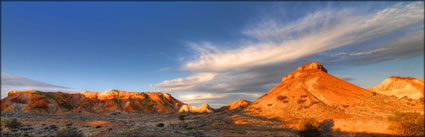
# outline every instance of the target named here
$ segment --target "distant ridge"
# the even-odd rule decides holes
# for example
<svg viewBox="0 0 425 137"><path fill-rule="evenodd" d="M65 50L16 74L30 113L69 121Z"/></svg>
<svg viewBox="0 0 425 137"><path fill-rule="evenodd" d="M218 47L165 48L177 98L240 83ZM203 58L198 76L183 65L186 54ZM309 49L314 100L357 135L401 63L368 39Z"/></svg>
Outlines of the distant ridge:
<svg viewBox="0 0 425 137"><path fill-rule="evenodd" d="M180 108L178 112L188 112L201 113L205 113L212 112L215 110L212 108L207 104L203 104L199 107L194 106L190 105L186 105L188 104L184 105Z"/></svg>
<svg viewBox="0 0 425 137"><path fill-rule="evenodd" d="M244 107L250 104L252 102L243 99L240 99L236 100L236 101L229 104L218 109L221 110L231 110Z"/></svg>
<svg viewBox="0 0 425 137"><path fill-rule="evenodd" d="M395 96L400 98L405 97L413 99L417 99L425 97L424 96L424 80L418 79L419 78L408 77L392 76L386 79L378 85L372 88L369 88L369 90L382 94L391 96Z"/></svg>

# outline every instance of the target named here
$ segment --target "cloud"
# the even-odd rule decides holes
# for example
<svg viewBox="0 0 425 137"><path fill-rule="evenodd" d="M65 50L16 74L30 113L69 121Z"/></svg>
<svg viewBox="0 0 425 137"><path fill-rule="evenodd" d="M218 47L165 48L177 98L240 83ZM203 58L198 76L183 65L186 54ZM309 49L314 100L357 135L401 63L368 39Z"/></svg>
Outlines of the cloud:
<svg viewBox="0 0 425 137"><path fill-rule="evenodd" d="M424 19L424 10L422 2L407 4L396 4L385 9L370 13L357 14L359 9L347 9L338 11L330 9L314 12L293 22L283 23L274 18L260 23L255 27L242 30L242 33L257 40L256 42L243 43L232 49L217 48L223 46L215 45L211 42L191 43L191 47L196 51L195 59L186 61L182 66L182 70L192 73L192 75L185 78L179 78L159 83L153 86L166 91L197 91L205 93L232 95L238 93L263 94L280 82L281 78L303 64L318 60L327 67L342 64L365 64L410 57L419 55L423 55L423 26L419 31L402 33L400 31L421 26ZM345 48L354 46L361 47L363 43L377 39L384 39L373 44L381 45L377 48L355 52L342 50ZM225 100L222 104L231 102L227 95L220 98L198 99L202 101L206 100L217 102ZM335 54L326 54L335 50L343 51ZM386 37L396 34L392 39Z"/></svg>
<svg viewBox="0 0 425 137"><path fill-rule="evenodd" d="M7 92L11 90L17 90L30 89L34 89L48 91L71 91L72 89L67 87L55 85L38 81L19 76L10 74L8 73L2 72L1 75L1 96L2 98L7 96Z"/></svg>
<svg viewBox="0 0 425 137"><path fill-rule="evenodd" d="M221 98L227 96L226 94L214 94L208 93L210 94L203 94L187 95L186 95L180 97L184 100L193 100L208 99Z"/></svg>
<svg viewBox="0 0 425 137"><path fill-rule="evenodd" d="M421 4L416 3L405 5L397 5L371 14L363 15L355 15L353 11L348 10L342 12L329 10L319 11L311 14L292 23L286 24L281 24L272 20L256 28L245 30L242 32L263 41L254 44L240 45L241 48L221 50L209 43L192 44L199 56L197 59L188 62L183 65L183 69L193 72L220 72L229 70L289 61L305 57L351 44L361 42L382 36L423 20L423 14L424 10Z"/></svg>
<svg viewBox="0 0 425 137"><path fill-rule="evenodd" d="M216 74L214 73L202 73L195 75L184 78L179 78L171 80L167 80L162 82L155 85L155 87L160 87L165 91L183 91L191 89L193 89L196 85L201 84L208 81L213 80Z"/></svg>
<svg viewBox="0 0 425 137"><path fill-rule="evenodd" d="M360 56L373 54L387 50L389 49L387 48L377 48L379 49L368 50L370 51L354 52L341 52L334 55L332 56Z"/></svg>
<svg viewBox="0 0 425 137"><path fill-rule="evenodd" d="M227 105L227 103L222 101L223 99L231 101L236 101L236 100L241 98L252 101L261 96L263 94L255 93L208 93L204 94L191 94L178 97L184 102L192 105L199 106L204 103L208 103L211 107L218 108L222 106Z"/></svg>
<svg viewBox="0 0 425 137"><path fill-rule="evenodd" d="M332 56L323 58L323 60L326 60L326 63L330 65L339 64L339 65L343 64L354 65L371 64L384 61L395 60L424 55L424 31L416 32L408 34L393 40L388 41L379 45L376 49L372 49L367 51L355 52L341 52L336 54ZM334 57L339 54L345 58Z"/></svg>

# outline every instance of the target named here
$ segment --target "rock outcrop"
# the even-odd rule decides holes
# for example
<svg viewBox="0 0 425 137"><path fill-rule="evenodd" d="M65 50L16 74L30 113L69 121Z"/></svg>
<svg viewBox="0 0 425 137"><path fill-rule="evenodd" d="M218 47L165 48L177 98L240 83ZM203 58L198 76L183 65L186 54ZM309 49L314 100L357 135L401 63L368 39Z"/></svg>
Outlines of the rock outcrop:
<svg viewBox="0 0 425 137"><path fill-rule="evenodd" d="M417 99L425 97L424 96L424 80L419 79L411 77L410 77L391 76L378 85L372 88L369 88L369 90L382 94L390 96L395 96L400 98L405 97L413 99Z"/></svg>
<svg viewBox="0 0 425 137"><path fill-rule="evenodd" d="M162 113L173 112L177 112L184 103L174 98L167 93L147 92L129 92L117 90L110 90L102 92L92 92L88 91L77 93L49 92L45 92L34 90L25 90L21 91L9 91L7 97L1 100L1 111L8 112L46 112L50 113L73 112L88 112L97 113L120 112L137 112L146 113L157 112Z"/></svg>
<svg viewBox="0 0 425 137"><path fill-rule="evenodd" d="M293 72L287 75L282 78L282 82L286 80L294 79L294 78L298 77L302 74L307 73L313 73L319 71L326 73L327 73L327 69L318 62L316 61L309 64L306 64L298 68Z"/></svg>
<svg viewBox="0 0 425 137"><path fill-rule="evenodd" d="M221 110L231 110L245 107L251 103L251 102L246 100L240 99L238 99L238 100L229 104L227 104L227 105L220 108L218 109Z"/></svg>

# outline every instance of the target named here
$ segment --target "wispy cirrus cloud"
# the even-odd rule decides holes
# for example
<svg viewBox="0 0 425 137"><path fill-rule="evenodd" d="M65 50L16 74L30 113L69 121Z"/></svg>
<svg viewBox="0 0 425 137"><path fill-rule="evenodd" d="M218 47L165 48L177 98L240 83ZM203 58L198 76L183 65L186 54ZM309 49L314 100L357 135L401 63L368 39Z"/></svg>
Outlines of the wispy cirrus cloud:
<svg viewBox="0 0 425 137"><path fill-rule="evenodd" d="M204 103L210 103L209 105L215 108L222 107L220 106L226 105L225 102L216 102L213 100L217 100L217 99L221 100L225 99L226 100L231 100L233 101L242 98L244 99L253 101L255 99L261 96L263 94L255 93L207 93L205 94L193 94L181 96L179 97L183 102L197 106L198 106Z"/></svg>
<svg viewBox="0 0 425 137"><path fill-rule="evenodd" d="M360 56L374 54L380 52L382 52L386 50L390 50L387 48L377 48L379 49L375 49L367 51L353 52L341 52L334 55L332 56Z"/></svg>
<svg viewBox="0 0 425 137"><path fill-rule="evenodd" d="M242 45L238 49L223 50L216 48L209 43L195 45L195 49L200 56L196 59L188 62L183 65L183 69L193 72L218 72L225 71L237 68L242 68L276 63L289 61L352 44L372 39L400 29L423 20L423 16L424 8L418 3L406 5L396 5L377 12L365 15L356 15L354 11L347 10L342 12L329 10L318 11L289 24L281 24L272 20L259 27L246 30L243 30L244 33L264 41L247 45Z"/></svg>
<svg viewBox="0 0 425 137"><path fill-rule="evenodd" d="M364 59L374 58L376 62L370 61L370 63L395 59L393 55L397 55L397 57L410 57L419 55L423 55L423 33L423 27L415 27L420 29L420 31L403 33L391 39L382 40L376 45L381 45L377 48L366 51L351 52L345 51L328 56L317 58L310 58L326 52L382 38L413 26L420 26L424 19L424 10L422 1L408 4L396 4L375 12L358 14L359 9L343 9L338 11L330 9L317 11L312 13L293 22L285 23L278 22L278 19L271 19L264 22L260 22L257 26L242 31L242 33L251 37L257 40L256 42L251 42L247 44L243 43L232 49L222 49L210 42L198 43L191 43L197 55L195 59L186 61L182 66L182 69L191 73L194 75L184 78L179 78L162 82L153 86L166 91L199 91L207 93L264 93L280 81L281 77L290 72L298 66L316 60L325 59L324 63L329 65L349 62L346 60L352 60L351 64ZM421 34L422 37L411 36Z"/></svg>
<svg viewBox="0 0 425 137"><path fill-rule="evenodd" d="M66 87L52 84L47 83L19 76L3 72L1 74L1 96L2 98L7 96L7 92L11 90L17 90L30 89L34 89L46 91L73 91L73 89L71 88Z"/></svg>

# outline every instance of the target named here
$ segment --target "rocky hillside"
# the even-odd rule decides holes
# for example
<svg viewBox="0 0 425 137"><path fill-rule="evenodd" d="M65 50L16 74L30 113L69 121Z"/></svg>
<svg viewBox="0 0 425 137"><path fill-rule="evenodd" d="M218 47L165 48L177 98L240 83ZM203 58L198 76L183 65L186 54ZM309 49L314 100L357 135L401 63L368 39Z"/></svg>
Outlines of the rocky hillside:
<svg viewBox="0 0 425 137"><path fill-rule="evenodd" d="M207 104L203 104L199 107L194 106L190 105L186 105L188 104L184 105L180 108L178 112L188 112L201 113L205 113L212 112L215 110L212 108Z"/></svg>
<svg viewBox="0 0 425 137"><path fill-rule="evenodd" d="M277 118L286 121L295 121L300 118L311 117L321 120L332 119L336 127L340 128L347 131L364 131L382 133L390 132L385 128L381 128L389 125L385 122L387 116L392 114L395 111L417 111L423 113L423 103L416 101L410 101L406 99L400 99L379 94L374 94L370 91L357 86L327 73L327 69L318 62L314 62L309 64L305 64L286 76L283 77L281 82L261 97L253 102L244 111L269 118Z"/></svg>
<svg viewBox="0 0 425 137"><path fill-rule="evenodd" d="M227 105L220 108L218 109L221 110L231 110L244 107L250 104L251 102L246 100L240 99L238 99L238 100L229 104L227 104Z"/></svg>
<svg viewBox="0 0 425 137"><path fill-rule="evenodd" d="M46 112L50 113L71 112L88 112L97 113L120 112L141 112L146 113L157 112L162 113L173 112L177 112L179 108L184 104L166 93L145 92L147 93L139 92L130 92L115 90L110 90L102 92L90 92L88 91L77 93L49 92L45 92L34 90L24 90L22 91L10 91L7 97L1 100L1 112Z"/></svg>
<svg viewBox="0 0 425 137"><path fill-rule="evenodd" d="M401 98L406 96L407 98L416 99L423 98L424 96L424 80L419 79L415 78L409 77L391 76L375 87L368 89L381 94L392 96L395 96Z"/></svg>

